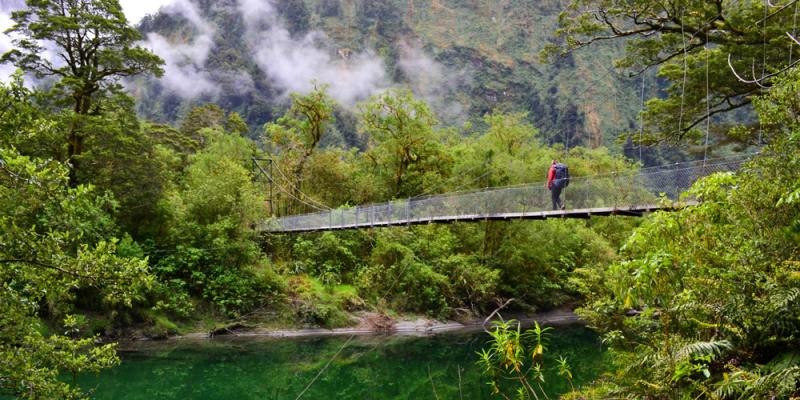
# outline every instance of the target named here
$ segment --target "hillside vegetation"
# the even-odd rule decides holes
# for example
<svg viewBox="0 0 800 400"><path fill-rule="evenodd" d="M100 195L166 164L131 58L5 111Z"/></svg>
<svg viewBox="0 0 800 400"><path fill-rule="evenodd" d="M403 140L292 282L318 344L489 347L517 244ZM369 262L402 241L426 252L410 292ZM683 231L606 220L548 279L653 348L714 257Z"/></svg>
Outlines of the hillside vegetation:
<svg viewBox="0 0 800 400"><path fill-rule="evenodd" d="M527 112L528 120L540 129L547 144L562 143L569 145L620 147L615 141L620 134L636 129L637 114L641 108L639 81L611 68L612 61L620 52L620 44L609 44L584 52L576 52L554 64L542 63L538 53L554 39L551 34L556 27L556 17L564 5L559 1L508 0L499 1L343 0L307 1L282 0L271 3L279 15L278 23L266 16L264 24L282 24L298 43L310 32L323 32L327 39L318 49L337 62L357 68L359 55L370 54L381 61L386 73L386 85L409 85L439 113L445 126L459 126L467 120L480 124L484 115L498 109L507 112ZM209 78L221 87L218 92L187 98L154 82L137 89L138 109L146 117L165 122L177 122L193 104L212 100L226 109L238 111L254 129L281 114L289 106L279 83L265 74L256 59L258 49L269 37L251 37L235 1L198 1L199 11L213 30L209 37L214 41L209 54L198 66L210 71ZM164 12L144 20L139 29L144 33L156 32L175 43L191 43L200 33L182 13ZM361 145L352 116L337 119L338 134L350 145ZM650 76L646 93L654 95L659 85ZM350 105L344 103L337 113L350 114ZM247 90L241 90L242 78L247 81ZM293 62L268 59L266 63Z"/></svg>
<svg viewBox="0 0 800 400"><path fill-rule="evenodd" d="M515 310L532 312L572 304L610 348L611 372L591 385L574 389L571 398L724 399L797 398L800 394L800 110L795 10L800 3L575 0L568 4L507 2L379 2L285 0L272 9L263 0L175 2L174 7L143 21L140 31L131 27L116 0L28 0L26 9L12 13L14 45L0 60L21 70L0 86L0 394L32 399L85 397L75 378L119 364L114 345L99 342L122 337L162 338L187 332L224 332L235 327L332 327L353 325L356 316L419 316L466 319L484 315L512 299ZM289 235L258 233L254 226L273 217L468 189L542 182L553 158L567 162L574 177L638 170L646 160L630 159L609 146L613 136L592 134L589 107L635 110L600 98L580 104L574 90L595 88L601 97L615 92L599 82L625 85L596 71L617 53L608 49L621 45L616 62L624 71L658 73L664 91L646 101L640 143L668 143L683 151L760 149L739 171L701 178L688 192L699 204L673 213L656 213L640 219L615 217L580 220L490 221ZM541 326L527 335L508 322L495 331L494 350L480 355L498 396L535 398L546 343ZM531 43L554 31L543 53L553 64L537 64ZM609 40L587 59L557 56ZM271 183L254 166L254 159L272 160ZM566 120L578 125L581 137L559 136ZM463 79L442 87L447 71L464 71ZM620 192L618 185L600 183L599 192ZM751 69L749 81L732 73ZM448 123L461 114L465 123Z"/></svg>

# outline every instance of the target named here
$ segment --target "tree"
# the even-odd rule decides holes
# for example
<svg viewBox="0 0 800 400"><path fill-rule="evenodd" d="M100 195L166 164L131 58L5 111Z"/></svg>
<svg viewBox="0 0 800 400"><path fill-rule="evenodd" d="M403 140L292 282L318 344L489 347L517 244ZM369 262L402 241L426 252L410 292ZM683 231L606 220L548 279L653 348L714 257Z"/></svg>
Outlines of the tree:
<svg viewBox="0 0 800 400"><path fill-rule="evenodd" d="M17 72L7 83L0 82L0 148L15 148L22 154L44 158L56 158L63 153L63 145L58 139L61 133L56 121L37 105L37 93L25 87L21 73Z"/></svg>
<svg viewBox="0 0 800 400"><path fill-rule="evenodd" d="M365 155L369 163L377 167L376 172L381 175L388 189L388 198L407 197L424 192L428 186L440 180L445 175L450 161L443 149L440 140L441 133L434 128L439 123L430 108L424 101L416 100L409 90L392 90L374 97L368 102L360 105L360 131L369 137L369 149Z"/></svg>
<svg viewBox="0 0 800 400"><path fill-rule="evenodd" d="M327 93L327 84L320 87L315 86L314 91L304 95L296 93L290 94L292 106L283 117L278 119L277 123L267 124L265 128L272 143L288 150L298 150L302 152L302 157L307 158L311 155L321 140L328 127L335 122L333 114L334 101Z"/></svg>
<svg viewBox="0 0 800 400"><path fill-rule="evenodd" d="M96 132L103 131L104 135L94 135L86 138L87 149L82 156L82 166L77 175L79 181L90 182L101 192L107 190L114 194L119 206L114 212L117 221L122 229L137 239L143 238L145 234L152 233L152 227L156 226L161 216L158 204L171 176L178 167L173 159L179 156L160 146L158 139L151 136L149 127L142 125L136 115L132 99L124 94L112 96L105 100L105 113L91 118L85 126L90 130Z"/></svg>
<svg viewBox="0 0 800 400"><path fill-rule="evenodd" d="M92 290L104 304L129 307L152 282L146 260L119 256L117 248L117 240L110 236L113 231L113 223L106 211L113 203L109 197L95 195L90 187L67 188L67 168L56 162L28 158L12 150L0 149L0 394L32 399L51 398L78 398L82 395L74 385L74 377L80 372L94 372L118 364L113 345L96 346L94 337L80 338L81 316L66 314L78 290ZM40 307L50 305L47 314L53 319L61 319L58 328L63 334L43 335ZM60 379L68 373L73 379L72 386Z"/></svg>
<svg viewBox="0 0 800 400"><path fill-rule="evenodd" d="M200 131L205 128L222 128L225 122L225 112L222 108L215 104L205 104L200 106L196 106L190 109L183 119L180 128L181 132L187 137L193 138L198 142L202 143L204 138Z"/></svg>
<svg viewBox="0 0 800 400"><path fill-rule="evenodd" d="M334 101L327 93L327 84L319 87L315 85L314 90L306 95L295 93L291 94L292 105L285 115L273 123L269 123L265 126L266 138L279 152L279 160L276 160L276 168L288 168L295 182L286 182L292 189L294 200L299 202L303 196L301 192L306 164L317 148L321 141L323 136L335 121L334 114ZM294 205L301 208L300 204Z"/></svg>
<svg viewBox="0 0 800 400"><path fill-rule="evenodd" d="M333 207L345 204L361 204L365 201L369 201L369 183L363 181L370 178L359 173L356 149L351 149L346 151L338 148L326 148L310 158L305 169L304 183L306 188L312 189L310 193L323 204Z"/></svg>
<svg viewBox="0 0 800 400"><path fill-rule="evenodd" d="M1 61L12 63L23 70L33 73L38 77L54 77L58 79L54 92L63 103L70 106L73 118L67 133L68 157L73 165L73 171L78 169L77 158L84 150L84 140L91 132L83 126L88 116L102 113L102 97L120 90L119 79L148 73L161 76L163 60L151 52L137 45L142 38L140 33L129 24L117 0L26 0L28 8L13 12L11 17L15 24L9 31L16 34L14 41L15 48L3 55ZM71 173L71 184L77 185L77 174ZM54 59L48 59L46 48L54 52Z"/></svg>
<svg viewBox="0 0 800 400"><path fill-rule="evenodd" d="M242 118L239 113L235 112L229 113L225 122L225 129L227 132L236 133L243 136L247 134L250 130L247 124Z"/></svg>
<svg viewBox="0 0 800 400"><path fill-rule="evenodd" d="M403 22L401 9L396 6L394 2L387 0L376 0L357 4L356 17L358 21L358 27L364 32L373 30L381 36L389 39L394 38L403 33L407 28Z"/></svg>
<svg viewBox="0 0 800 400"><path fill-rule="evenodd" d="M267 266L259 271L251 270L261 262L253 225L265 218L265 207L248 169L256 147L249 139L217 129L206 128L200 131L208 145L192 157L180 184L166 194L162 204L167 214L167 235L161 239L159 245L175 249L157 260L154 270L161 280L178 288L186 288L191 294L203 297L231 316L237 316L265 302L278 289Z"/></svg>
<svg viewBox="0 0 800 400"><path fill-rule="evenodd" d="M244 136L249 132L249 128L245 122L238 113L234 112L227 113L221 107L216 104L210 103L191 108L187 114L183 118L180 128L181 133L187 138L190 138L199 144L204 146L206 137L201 132L202 129L207 128L218 129Z"/></svg>
<svg viewBox="0 0 800 400"><path fill-rule="evenodd" d="M484 117L484 121L489 127L486 137L494 147L513 156L517 151L533 141L539 131L530 124L526 122L528 116L527 113L514 113L506 114L495 112Z"/></svg>
<svg viewBox="0 0 800 400"><path fill-rule="evenodd" d="M282 11L282 15L286 20L289 28L289 32L293 35L299 35L303 34L309 30L309 19L310 15L304 0L279 0L277 9Z"/></svg>
<svg viewBox="0 0 800 400"><path fill-rule="evenodd" d="M626 53L617 62L618 67L630 69L635 77L657 67L659 76L668 80L667 97L649 100L644 115L647 132L646 142L675 141L701 138L700 130L708 118L748 106L763 88L770 88L785 71L798 62L791 57L791 47L797 43L786 34L794 31L793 2L774 6L769 2L744 2L671 0L667 1L641 0L621 2L609 0L573 0L560 17L556 36L563 40L559 45L548 45L542 55L548 57L582 48L601 41L621 39L626 41ZM757 134L738 138L746 143L755 143ZM740 79L729 68L728 61L744 78Z"/></svg>

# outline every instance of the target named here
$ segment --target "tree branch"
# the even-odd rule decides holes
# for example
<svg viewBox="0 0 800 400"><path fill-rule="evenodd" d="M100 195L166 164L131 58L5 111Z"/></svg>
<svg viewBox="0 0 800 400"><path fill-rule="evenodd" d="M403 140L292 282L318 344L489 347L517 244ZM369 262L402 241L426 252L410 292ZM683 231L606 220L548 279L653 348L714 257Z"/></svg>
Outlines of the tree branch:
<svg viewBox="0 0 800 400"><path fill-rule="evenodd" d="M0 259L0 264L21 263L27 264L44 268L51 269L76 278L91 280L94 280L94 278L89 276L83 275L76 272L67 270L60 267L44 263L39 262L34 260L18 259Z"/></svg>
<svg viewBox="0 0 800 400"><path fill-rule="evenodd" d="M502 309L509 305L510 303L514 301L514 298L511 298L497 308L485 318L482 324L484 331L488 332L486 325L490 319Z"/></svg>

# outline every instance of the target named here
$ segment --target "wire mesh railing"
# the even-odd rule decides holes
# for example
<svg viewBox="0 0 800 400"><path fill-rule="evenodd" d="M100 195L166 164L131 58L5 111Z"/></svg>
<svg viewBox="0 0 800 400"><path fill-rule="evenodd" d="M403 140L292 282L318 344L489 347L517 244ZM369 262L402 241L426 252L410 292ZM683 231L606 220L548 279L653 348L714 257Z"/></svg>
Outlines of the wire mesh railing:
<svg viewBox="0 0 800 400"><path fill-rule="evenodd" d="M329 211L275 218L258 225L257 230L269 232L300 232L347 229L439 222L477 220L507 216L522 217L545 213L553 210L551 193L543 183L451 193L391 201L384 203L334 209ZM561 199L566 209L555 213L570 213L576 210L627 209L657 204L662 196L674 201L700 178L714 173L737 170L748 157L733 158L679 163L641 169L633 171L571 178L569 185L562 191Z"/></svg>

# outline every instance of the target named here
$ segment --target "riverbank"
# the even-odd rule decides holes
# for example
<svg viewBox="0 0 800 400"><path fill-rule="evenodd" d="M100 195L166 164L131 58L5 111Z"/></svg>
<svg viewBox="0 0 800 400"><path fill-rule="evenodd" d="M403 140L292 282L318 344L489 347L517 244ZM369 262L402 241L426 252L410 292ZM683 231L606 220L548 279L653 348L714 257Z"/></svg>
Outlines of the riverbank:
<svg viewBox="0 0 800 400"><path fill-rule="evenodd" d="M169 337L168 340L207 339L218 337L267 337L280 338L370 335L425 336L446 333L463 333L476 332L484 329L484 319L472 319L464 322L450 321L440 321L423 317L415 318L402 318L393 319L381 314L364 312L355 316L358 322L355 326L330 329L320 328L278 329L236 324L209 332L195 332ZM533 314L510 313L502 317L507 320L512 319L520 321L524 327L533 325L534 321L544 325L559 326L578 324L582 323L578 316L569 308L560 308L546 312ZM493 319L499 318L495 315ZM487 327L491 324L487 322Z"/></svg>

